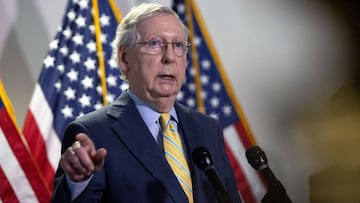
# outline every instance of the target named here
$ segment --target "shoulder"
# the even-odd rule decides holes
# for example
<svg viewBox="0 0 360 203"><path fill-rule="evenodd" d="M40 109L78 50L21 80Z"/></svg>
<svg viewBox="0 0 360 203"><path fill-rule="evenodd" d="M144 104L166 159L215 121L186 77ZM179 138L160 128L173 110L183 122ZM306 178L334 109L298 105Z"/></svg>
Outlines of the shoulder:
<svg viewBox="0 0 360 203"><path fill-rule="evenodd" d="M119 118L121 114L123 114L126 109L130 109L132 105L133 106L136 107L134 106L132 101L128 94L122 93L117 99L110 103L108 105L88 113L77 119L73 122L86 123L95 123L93 122L99 123L113 119L115 119L115 120Z"/></svg>

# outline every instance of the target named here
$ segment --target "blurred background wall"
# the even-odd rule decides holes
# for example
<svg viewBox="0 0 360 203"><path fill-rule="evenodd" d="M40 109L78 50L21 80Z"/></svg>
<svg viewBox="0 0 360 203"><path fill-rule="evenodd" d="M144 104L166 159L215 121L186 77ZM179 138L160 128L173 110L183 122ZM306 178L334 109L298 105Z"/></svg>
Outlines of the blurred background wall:
<svg viewBox="0 0 360 203"><path fill-rule="evenodd" d="M249 1L237 0L196 0L201 12L235 92L257 141L267 154L270 166L281 181L294 201L302 203L310 202L310 189L309 178L329 165L332 161L332 157L321 153L317 149L326 144L327 136L317 137L317 133L324 134L324 131L318 131L319 126L310 126L309 123L316 124L328 118L330 110L330 102L338 88L358 79L359 51L359 30L358 5L347 1L335 0L304 1L268 0ZM19 126L22 127L26 111L33 91L34 85L39 75L42 63L48 49L48 44L54 36L63 16L67 1L27 0L0 0L0 76L14 106ZM117 5L124 15L131 6L142 1L131 1L117 0ZM152 1L171 6L171 0Z"/></svg>

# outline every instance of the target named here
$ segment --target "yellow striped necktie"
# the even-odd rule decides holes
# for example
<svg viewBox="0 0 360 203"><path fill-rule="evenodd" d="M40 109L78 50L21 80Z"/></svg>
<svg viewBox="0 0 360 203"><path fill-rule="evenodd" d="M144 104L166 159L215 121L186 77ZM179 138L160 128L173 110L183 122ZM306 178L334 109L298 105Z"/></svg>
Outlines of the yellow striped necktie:
<svg viewBox="0 0 360 203"><path fill-rule="evenodd" d="M163 140L164 151L166 159L168 162L177 178L177 179L184 191L187 196L190 203L193 203L193 199L192 184L190 171L185 157L181 139L176 129L170 120L171 116L168 112L160 115L160 121L162 126Z"/></svg>

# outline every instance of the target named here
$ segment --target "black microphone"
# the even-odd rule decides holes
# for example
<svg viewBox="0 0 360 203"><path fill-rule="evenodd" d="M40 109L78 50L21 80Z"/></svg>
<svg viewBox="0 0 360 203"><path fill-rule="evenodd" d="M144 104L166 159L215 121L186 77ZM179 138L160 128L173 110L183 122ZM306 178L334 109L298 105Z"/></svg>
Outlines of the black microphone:
<svg viewBox="0 0 360 203"><path fill-rule="evenodd" d="M268 165L267 158L264 151L258 146L254 146L250 147L246 152L246 157L248 161L248 162L254 169L259 170L264 178L268 184L268 192L263 198L261 202L264 203L271 203L275 202L280 203L293 203L287 194L285 189L281 183L275 176L273 172L271 170Z"/></svg>
<svg viewBox="0 0 360 203"><path fill-rule="evenodd" d="M192 156L193 159L198 168L204 172L208 179L208 180L213 188L216 196L219 202L220 203L231 203L231 202L230 198L217 174L213 164L213 160L212 160L210 152L204 147L198 147L193 151Z"/></svg>

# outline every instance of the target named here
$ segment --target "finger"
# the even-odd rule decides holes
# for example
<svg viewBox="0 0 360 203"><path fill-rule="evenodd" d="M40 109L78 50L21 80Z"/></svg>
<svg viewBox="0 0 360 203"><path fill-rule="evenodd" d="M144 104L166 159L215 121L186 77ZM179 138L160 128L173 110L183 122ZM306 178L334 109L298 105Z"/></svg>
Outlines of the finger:
<svg viewBox="0 0 360 203"><path fill-rule="evenodd" d="M77 158L77 159L72 161L72 162L74 165L75 169L79 170L79 172L84 173L87 175L89 175L93 172L94 168L94 166L93 162L90 157L91 156L89 152L87 151L85 147L84 148L79 140L78 140L74 142L70 148L70 152L72 152L73 151ZM84 144L89 143L80 137L81 140L85 142L86 143ZM85 134L86 137L83 138L87 139Z"/></svg>
<svg viewBox="0 0 360 203"><path fill-rule="evenodd" d="M62 164L62 167L65 172L70 179L76 182L79 182L87 179L89 176L82 174L84 173L79 173L74 169L72 164L70 162L66 162L68 163Z"/></svg>
<svg viewBox="0 0 360 203"><path fill-rule="evenodd" d="M72 155L74 155L78 154L78 150L79 152L81 148L82 147L80 141L75 141L68 149Z"/></svg>
<svg viewBox="0 0 360 203"><path fill-rule="evenodd" d="M92 160L94 164L95 168L94 169L95 172L99 170L103 165L105 160L105 157L107 153L106 149L102 148L101 148L97 150L95 154L92 158Z"/></svg>
<svg viewBox="0 0 360 203"><path fill-rule="evenodd" d="M81 148L81 142L80 141L76 141L72 144L72 148L75 150L79 148Z"/></svg>
<svg viewBox="0 0 360 203"><path fill-rule="evenodd" d="M77 178L81 176L84 177L85 177L86 174L79 169L79 165L78 165L75 163L73 163L75 159L76 162L76 156L70 154L70 149L69 152L64 153L61 158L60 163L61 166L64 171L67 175L67 176L71 178L72 180L76 181L80 180Z"/></svg>
<svg viewBox="0 0 360 203"><path fill-rule="evenodd" d="M66 158L65 153L64 153L61 158L60 163L61 166L65 173L69 175L74 173L74 169L73 169L72 165L68 159Z"/></svg>
<svg viewBox="0 0 360 203"><path fill-rule="evenodd" d="M77 147L77 149L74 149L74 150L79 162L84 169L86 174L89 175L93 172L95 167L92 159L90 154L89 153L84 147Z"/></svg>
<svg viewBox="0 0 360 203"><path fill-rule="evenodd" d="M70 153L71 155L75 155L75 152L72 147L70 147L67 149L68 153Z"/></svg>
<svg viewBox="0 0 360 203"><path fill-rule="evenodd" d="M86 151L80 148L74 149L73 145L72 147L67 148L66 154L65 152L62 158L64 159L62 160L69 162L72 167L71 173L72 172L74 172L80 174L84 174L88 175L89 174L89 170L85 167L83 166L81 158L82 160L83 158L78 154L82 151ZM86 152L85 154L88 156L89 156ZM90 159L89 157L88 159Z"/></svg>
<svg viewBox="0 0 360 203"><path fill-rule="evenodd" d="M81 146L85 148L90 154L91 155L95 154L95 147L92 141L87 135L83 133L80 133L76 135L75 139L80 142Z"/></svg>
<svg viewBox="0 0 360 203"><path fill-rule="evenodd" d="M106 150L102 149L96 150L94 145L92 141L87 135L83 133L78 133L75 138L79 142L74 142L72 146L76 148L76 153L79 157L82 164L88 171L89 176L91 172L95 172L99 170L99 168L103 165L105 158L106 154ZM79 143L80 145L82 147L79 147Z"/></svg>
<svg viewBox="0 0 360 203"><path fill-rule="evenodd" d="M69 159L69 160L73 168L73 170L75 174L79 174L88 175L90 173L87 168L83 166L82 161L81 161L79 156L77 155L73 156Z"/></svg>

